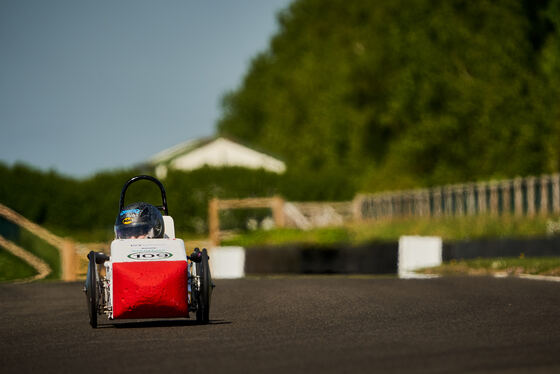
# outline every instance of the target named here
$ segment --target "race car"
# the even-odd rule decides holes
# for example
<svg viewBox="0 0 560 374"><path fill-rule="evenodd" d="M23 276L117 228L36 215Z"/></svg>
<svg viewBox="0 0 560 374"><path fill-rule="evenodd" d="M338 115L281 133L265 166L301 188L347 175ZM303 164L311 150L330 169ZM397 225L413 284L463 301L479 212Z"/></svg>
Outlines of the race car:
<svg viewBox="0 0 560 374"><path fill-rule="evenodd" d="M125 183L122 189L119 204L119 212L115 224L115 240L111 241L111 255L92 251L88 253L88 268L84 290L86 294L90 325L95 329L98 324L98 315L106 315L109 320L157 318L189 318L190 313L196 313L196 321L201 324L209 323L210 303L214 285L212 281L207 250L195 248L192 254L187 256L183 240L175 238L174 221L169 214L165 190L161 182L155 178L147 175L140 175L132 178ZM141 180L146 180L154 183L160 188L162 205L156 206L142 202L124 205L126 192L130 185Z"/></svg>

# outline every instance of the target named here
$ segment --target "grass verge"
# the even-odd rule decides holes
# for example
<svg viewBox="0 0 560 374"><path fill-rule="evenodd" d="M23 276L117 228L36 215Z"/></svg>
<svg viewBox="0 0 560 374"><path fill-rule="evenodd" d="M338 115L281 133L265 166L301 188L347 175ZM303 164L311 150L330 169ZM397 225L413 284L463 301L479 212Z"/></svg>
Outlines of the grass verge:
<svg viewBox="0 0 560 374"><path fill-rule="evenodd" d="M396 240L403 235L439 236L446 240L464 240L481 238L518 237L534 237L547 235L547 223L551 218L539 217L534 218L507 216L496 217L488 216L475 216L471 217L452 217L425 219L418 218L398 219L350 224L341 227L316 229L306 231L294 229L275 229L267 231L260 230L244 233L222 241L224 245L233 245L248 246L282 244L296 242L301 243L332 244L342 242L356 244L377 240L388 241Z"/></svg>
<svg viewBox="0 0 560 374"><path fill-rule="evenodd" d="M440 266L422 269L416 272L425 274L452 275L492 275L498 273L504 273L510 275L529 274L534 275L560 276L560 257L536 257L526 258L522 256L518 258L479 258L468 260L453 260L444 263Z"/></svg>
<svg viewBox="0 0 560 374"><path fill-rule="evenodd" d="M52 246L43 240L24 229L21 229L19 233L18 237L12 239L13 242L24 249L40 258L48 264L53 271L45 278L46 280L60 279L61 273L61 264L58 249ZM24 278L25 276L20 277Z"/></svg>
<svg viewBox="0 0 560 374"><path fill-rule="evenodd" d="M6 250L0 247L0 282L9 281L31 277L37 274L34 268L21 259L13 255Z"/></svg>

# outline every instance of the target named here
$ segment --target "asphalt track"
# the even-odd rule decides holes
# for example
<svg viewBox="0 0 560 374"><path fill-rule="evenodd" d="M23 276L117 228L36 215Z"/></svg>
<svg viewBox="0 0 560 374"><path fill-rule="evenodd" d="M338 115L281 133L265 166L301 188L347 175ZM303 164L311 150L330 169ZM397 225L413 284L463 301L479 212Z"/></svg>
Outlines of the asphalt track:
<svg viewBox="0 0 560 374"><path fill-rule="evenodd" d="M400 280L393 278L295 277L217 281L210 325L199 326L188 320L132 321L102 321L102 327L95 330L89 327L85 300L79 283L0 284L0 373L152 373L156 372L209 373L348 373L352 372L409 373L519 373L560 373L560 283L507 278L446 278L427 280Z"/></svg>

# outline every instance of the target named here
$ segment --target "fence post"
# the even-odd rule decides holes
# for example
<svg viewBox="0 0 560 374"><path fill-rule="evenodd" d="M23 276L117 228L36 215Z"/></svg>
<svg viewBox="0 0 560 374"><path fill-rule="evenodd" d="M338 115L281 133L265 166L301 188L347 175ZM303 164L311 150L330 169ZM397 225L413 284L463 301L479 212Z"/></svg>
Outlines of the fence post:
<svg viewBox="0 0 560 374"><path fill-rule="evenodd" d="M409 217L413 216L413 195L411 191L407 191L403 196L404 196L405 205L405 209L404 213L405 217Z"/></svg>
<svg viewBox="0 0 560 374"><path fill-rule="evenodd" d="M63 281L75 281L77 278L77 256L74 243L70 240L64 240L62 248L61 268L61 277Z"/></svg>
<svg viewBox="0 0 560 374"><path fill-rule="evenodd" d="M534 217L535 213L535 178L531 176L531 177L526 178L527 188L527 215L530 217Z"/></svg>
<svg viewBox="0 0 560 374"><path fill-rule="evenodd" d="M208 212L209 222L209 234L211 243L215 246L219 246L220 242L219 233L219 202L217 198L212 198L209 202L209 208Z"/></svg>
<svg viewBox="0 0 560 374"><path fill-rule="evenodd" d="M486 188L486 183L482 182L481 182L477 184L477 191L478 211L481 215L487 213L487 209Z"/></svg>
<svg viewBox="0 0 560 374"><path fill-rule="evenodd" d="M396 210L395 208L395 204L396 204L394 200L395 200L393 196L392 195L388 195L386 198L388 203L388 207L387 216L389 219L393 219Z"/></svg>
<svg viewBox="0 0 560 374"><path fill-rule="evenodd" d="M453 199L453 192L452 187L448 185L449 186L444 186L443 190L444 198L444 205L445 203L444 210L444 215L447 216L453 216L453 205L452 207Z"/></svg>
<svg viewBox="0 0 560 374"><path fill-rule="evenodd" d="M430 191L429 189L425 189L423 190L424 206L424 215L428 217L432 216L431 215L430 196Z"/></svg>
<svg viewBox="0 0 560 374"><path fill-rule="evenodd" d="M501 183L502 195L503 213L506 214L511 214L511 180L506 180Z"/></svg>
<svg viewBox="0 0 560 374"><path fill-rule="evenodd" d="M515 205L514 210L514 214L518 216L523 214L523 199L522 184L522 180L520 177L516 177L513 182L514 188L514 201Z"/></svg>
<svg viewBox="0 0 560 374"><path fill-rule="evenodd" d="M378 219L380 218L381 210L381 202L378 194L376 194L370 199L364 198L366 202L366 206L367 208L365 212L362 211L364 219L365 220L373 218Z"/></svg>
<svg viewBox="0 0 560 374"><path fill-rule="evenodd" d="M356 222L362 222L364 219L362 211L362 207L364 199L363 195L357 194L353 200L352 203L352 208L353 220Z"/></svg>
<svg viewBox="0 0 560 374"><path fill-rule="evenodd" d="M454 186L456 211L456 215L459 216L464 216L465 214L465 209L464 205L465 201L464 194L464 185L458 185Z"/></svg>
<svg viewBox="0 0 560 374"><path fill-rule="evenodd" d="M498 198L498 186L496 182L491 182L489 186L490 190L490 214L495 216L499 215Z"/></svg>
<svg viewBox="0 0 560 374"><path fill-rule="evenodd" d="M429 193L427 189L422 189L417 192L416 198L418 202L418 209L417 214L421 217L425 217L430 215L429 197Z"/></svg>
<svg viewBox="0 0 560 374"><path fill-rule="evenodd" d="M560 213L560 174L554 174L552 177L552 195L553 209L553 213L556 214Z"/></svg>
<svg viewBox="0 0 560 374"><path fill-rule="evenodd" d="M398 194L391 196L390 199L392 202L392 218L396 217L400 217L402 214L402 196L401 194Z"/></svg>
<svg viewBox="0 0 560 374"><path fill-rule="evenodd" d="M432 196L434 209L433 214L436 217L440 217L442 214L442 205L441 201L442 197L441 190L440 188L432 188Z"/></svg>
<svg viewBox="0 0 560 374"><path fill-rule="evenodd" d="M476 211L475 200L475 186L473 183L469 183L466 187L467 195L467 199L466 197L467 203L467 210L466 214L470 216L475 215Z"/></svg>
<svg viewBox="0 0 560 374"><path fill-rule="evenodd" d="M272 199L271 203L273 212L273 216L276 227L277 227L281 228L285 226L284 203L284 200L280 197L275 195Z"/></svg>
<svg viewBox="0 0 560 374"><path fill-rule="evenodd" d="M365 214L363 210L362 210L364 206L362 202L360 206L359 205L360 212L359 210L358 215L362 217L363 220L372 219L372 218L377 219L379 219L379 212L380 206L379 197L376 195L369 199L365 200L365 196L362 201L367 201L366 204L366 208ZM356 208L356 206L353 207Z"/></svg>
<svg viewBox="0 0 560 374"><path fill-rule="evenodd" d="M541 196L539 213L544 216L548 215L549 207L548 209L549 204L548 200L548 187L549 177L547 176L541 176L540 179L540 185L541 189L540 196Z"/></svg>

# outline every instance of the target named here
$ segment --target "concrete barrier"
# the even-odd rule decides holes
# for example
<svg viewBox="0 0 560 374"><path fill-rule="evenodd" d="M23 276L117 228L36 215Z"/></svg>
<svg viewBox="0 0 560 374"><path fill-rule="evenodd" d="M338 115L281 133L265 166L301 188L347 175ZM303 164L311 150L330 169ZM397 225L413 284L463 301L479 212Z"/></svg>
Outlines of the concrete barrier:
<svg viewBox="0 0 560 374"><path fill-rule="evenodd" d="M517 257L521 254L531 257L560 255L560 237L519 239L491 239L451 242L442 243L442 239L438 237L402 236L398 242L372 242L359 245L350 245L346 244L334 245L289 244L285 245L252 247L245 249L241 247L216 247L210 251L212 273L215 278L237 278L245 275L282 274L398 274L400 278L421 277L431 277L416 274L415 270L420 268L440 265L444 261L466 259L480 257Z"/></svg>
<svg viewBox="0 0 560 374"><path fill-rule="evenodd" d="M448 261L454 259L467 259L497 257L518 257L522 255L526 257L560 256L560 236L552 236L548 237L518 238L503 238L481 239L445 242L443 246L443 260Z"/></svg>
<svg viewBox="0 0 560 374"><path fill-rule="evenodd" d="M212 277L215 279L230 279L241 278L245 276L245 249L241 247L214 247L209 250L210 263Z"/></svg>
<svg viewBox="0 0 560 374"><path fill-rule="evenodd" d="M397 253L398 247L396 242L374 242L361 245L325 245L291 244L275 246L264 246L247 248L245 269L247 274L395 274L397 270Z"/></svg>
<svg viewBox="0 0 560 374"><path fill-rule="evenodd" d="M401 236L399 240L398 259L398 274L400 278L410 278L427 277L415 273L415 270L426 267L439 266L442 262L442 239L438 237L405 236Z"/></svg>

